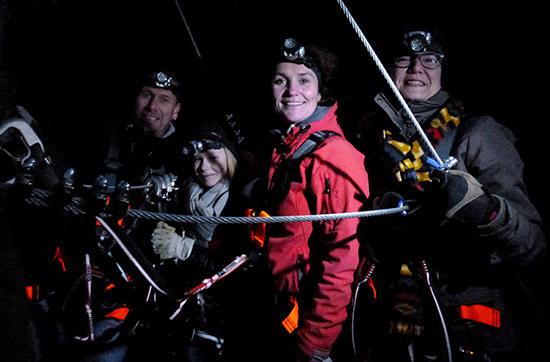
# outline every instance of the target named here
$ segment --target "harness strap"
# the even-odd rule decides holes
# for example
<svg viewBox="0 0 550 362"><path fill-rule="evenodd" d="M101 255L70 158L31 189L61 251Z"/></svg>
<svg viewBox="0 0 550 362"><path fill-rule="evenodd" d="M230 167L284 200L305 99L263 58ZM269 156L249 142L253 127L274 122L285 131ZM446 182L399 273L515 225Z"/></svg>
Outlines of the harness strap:
<svg viewBox="0 0 550 362"><path fill-rule="evenodd" d="M112 318L120 321L124 321L126 319L129 312L129 308L125 307L120 307L115 309L109 313L105 315L105 318Z"/></svg>
<svg viewBox="0 0 550 362"><path fill-rule="evenodd" d="M290 334L298 327L299 312L299 308L298 303L295 297L294 296L290 296L289 298L289 302L292 307L290 312L287 316L281 323L282 324L284 329Z"/></svg>
<svg viewBox="0 0 550 362"><path fill-rule="evenodd" d="M337 135L337 133L332 131L326 130L322 130L314 132L310 135L306 141L301 144L298 148L288 159L293 162L302 159L317 149L322 143L324 141L329 137Z"/></svg>
<svg viewBox="0 0 550 362"><path fill-rule="evenodd" d="M494 308L479 304L475 304L473 305L461 305L459 308L460 316L461 318L471 320L497 328L500 328L501 324L500 319L500 311Z"/></svg>
<svg viewBox="0 0 550 362"><path fill-rule="evenodd" d="M392 133L388 130L384 130L383 135L386 145L386 151L392 160L398 165L394 170L396 179L400 182L407 180L419 185L423 182L430 181L429 174L430 170L439 167L437 163L426 154L418 138L414 139L409 143L404 142L394 139ZM430 122L430 126L426 129L426 133L431 141L438 149L440 155L445 158L449 154L457 132L457 128L461 121L456 111L451 111L448 107L444 107L440 111Z"/></svg>

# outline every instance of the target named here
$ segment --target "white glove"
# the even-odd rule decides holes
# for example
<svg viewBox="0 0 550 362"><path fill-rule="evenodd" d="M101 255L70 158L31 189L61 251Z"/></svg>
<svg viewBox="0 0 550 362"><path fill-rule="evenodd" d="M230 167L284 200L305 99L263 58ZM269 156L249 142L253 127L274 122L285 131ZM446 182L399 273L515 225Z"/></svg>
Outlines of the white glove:
<svg viewBox="0 0 550 362"><path fill-rule="evenodd" d="M186 260L191 254L195 240L185 236L185 232L182 232L182 236L178 235L175 228L161 221L159 221L156 228L153 230L151 241L154 252L159 256L161 260L172 259Z"/></svg>

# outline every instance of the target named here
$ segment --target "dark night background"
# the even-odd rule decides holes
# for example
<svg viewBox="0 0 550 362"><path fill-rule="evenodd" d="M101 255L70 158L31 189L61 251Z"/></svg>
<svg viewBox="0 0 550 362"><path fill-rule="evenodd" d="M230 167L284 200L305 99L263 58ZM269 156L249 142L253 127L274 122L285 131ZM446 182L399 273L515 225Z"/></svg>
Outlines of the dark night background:
<svg viewBox="0 0 550 362"><path fill-rule="evenodd" d="M16 84L20 103L30 111L64 159L64 164L85 168L98 160L97 143L108 124L127 119L131 113L135 83L144 71L159 66L175 70L186 83L187 98L184 102L185 115L179 121L181 126L193 122L192 115L203 115L217 103L225 111L234 113L251 144L258 145L258 132L269 127L266 120L270 107L264 70L269 63L272 52L284 35L294 34L308 38L328 40L341 57L341 107L353 116L370 106L373 93L386 87L368 55L335 1L327 0L278 1L224 0L179 1L202 56L202 62L197 58L174 0L3 0L3 58ZM377 53L383 55L385 41L405 24L426 24L440 31L447 46L445 88L464 100L470 111L489 113L513 130L518 138L518 147L526 163L526 179L535 203L547 221L550 217L546 194L547 160L550 156L545 130L548 122L547 106L550 100L550 35L541 6L518 5L484 9L462 4L443 10L438 2L374 5L368 1L347 1L347 5Z"/></svg>
<svg viewBox="0 0 550 362"><path fill-rule="evenodd" d="M277 1L227 0L179 1L202 56L202 63L196 55L174 0L3 0L4 15L3 58L17 86L20 101L35 117L70 165L88 165L97 159L97 140L110 122L129 118L135 84L145 69L160 66L175 70L186 82L188 102L183 104L186 112L200 115L217 103L225 112L233 112L253 144L259 131L267 128L266 115L270 106L264 69L283 35L294 34L308 38L328 40L341 57L341 106L354 116L371 104L372 94L385 87L371 60L334 0L281 0ZM550 37L543 9L525 4L482 9L472 5L448 5L444 11L440 2L376 5L371 2L355 0L345 2L379 56L383 54L385 41L404 24L427 24L440 31L447 46L445 87L463 99L470 110L489 113L513 130L518 138L518 146L526 163L526 178L535 202L548 221L550 209L546 204L544 170L549 151L544 130L548 121L546 106L550 100ZM189 123L189 116L180 118L180 124Z"/></svg>
<svg viewBox="0 0 550 362"><path fill-rule="evenodd" d="M235 114L252 148L260 143L259 132L268 128L267 120L270 109L268 83L264 70L270 63L271 49L279 46L279 39L288 34L328 40L341 56L340 105L351 116L357 115L372 104L372 97L378 90L387 90L366 51L348 23L335 0L179 0L202 55L202 63L198 58L173 0L0 0L0 27L2 58L16 84L19 102L36 118L65 166L88 167L99 161L98 142L108 125L131 117L135 83L144 71L156 66L175 70L186 83L185 115L178 121L183 125L195 122L194 115L204 115L217 103L224 110ZM484 9L458 2L386 2L382 5L363 0L346 0L347 5L377 53L383 54L386 40L405 24L428 24L442 32L446 50L444 87L464 101L470 111L488 113L510 128L518 138L518 148L526 164L526 180L532 198L548 226L550 218L547 191L550 150L547 132L549 119L547 107L550 103L550 33L546 14L541 5L531 6L524 2ZM544 293L542 284L537 292Z"/></svg>

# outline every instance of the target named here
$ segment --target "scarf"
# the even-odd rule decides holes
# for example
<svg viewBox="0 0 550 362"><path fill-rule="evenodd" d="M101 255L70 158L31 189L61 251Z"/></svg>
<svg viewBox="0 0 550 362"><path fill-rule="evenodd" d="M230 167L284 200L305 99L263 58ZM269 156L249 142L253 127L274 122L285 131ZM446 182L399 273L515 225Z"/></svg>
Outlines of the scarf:
<svg viewBox="0 0 550 362"><path fill-rule="evenodd" d="M219 216L224 208L229 197L229 180L223 179L215 185L210 188L206 189L194 180L190 179L183 186L183 197L188 202L184 204L184 212L190 215L207 216ZM200 246L208 247L208 244L212 239L217 224L209 223L195 223L190 230L197 239Z"/></svg>

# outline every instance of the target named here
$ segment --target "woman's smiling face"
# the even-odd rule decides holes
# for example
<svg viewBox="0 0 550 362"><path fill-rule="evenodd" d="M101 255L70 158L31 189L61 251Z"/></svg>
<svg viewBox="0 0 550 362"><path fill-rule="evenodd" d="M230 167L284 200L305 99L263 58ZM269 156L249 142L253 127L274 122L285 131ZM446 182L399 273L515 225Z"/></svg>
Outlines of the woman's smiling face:
<svg viewBox="0 0 550 362"><path fill-rule="evenodd" d="M314 72L303 64L297 64L289 62L282 62L277 64L272 82L272 91L274 106L276 113L289 123L297 123L302 121L309 117L315 110L321 98L318 79Z"/></svg>

